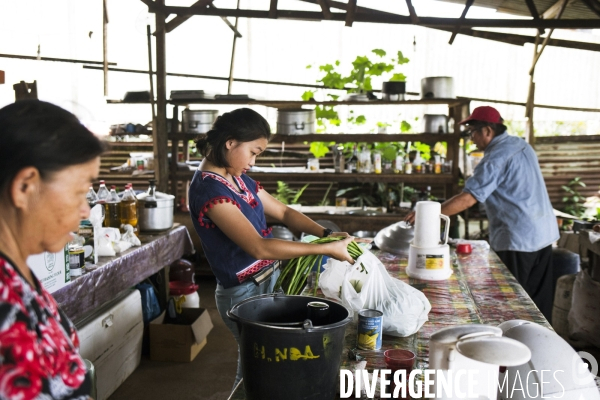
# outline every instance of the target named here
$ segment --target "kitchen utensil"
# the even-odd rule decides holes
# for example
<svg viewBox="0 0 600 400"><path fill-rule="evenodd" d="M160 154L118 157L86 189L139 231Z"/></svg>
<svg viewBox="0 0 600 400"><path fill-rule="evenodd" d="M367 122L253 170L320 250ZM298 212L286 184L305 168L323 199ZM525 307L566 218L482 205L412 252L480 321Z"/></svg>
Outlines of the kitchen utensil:
<svg viewBox="0 0 600 400"><path fill-rule="evenodd" d="M150 232L168 230L173 226L174 208L174 202L175 196L159 192L154 191L155 181L151 179L149 191L136 196L138 201L138 226L140 230Z"/></svg>
<svg viewBox="0 0 600 400"><path fill-rule="evenodd" d="M589 372L578 353L561 337L556 332L530 321L520 320L512 320L501 323L499 327L503 332L504 337L513 339L525 345L531 352L531 358L530 362L509 366L505 372L500 374L499 381L507 380L508 385L505 385L501 395L501 399L523 400L533 398L529 396L537 392L536 398L553 398L599 400L600 394L594 380L594 376ZM515 384L523 389L511 390Z"/></svg>
<svg viewBox="0 0 600 400"><path fill-rule="evenodd" d="M409 250L410 243L414 236L414 231L413 227L403 221L391 225L379 231L375 237L374 241L376 246L380 249L394 254L407 255Z"/></svg>
<svg viewBox="0 0 600 400"><path fill-rule="evenodd" d="M182 128L185 133L203 134L209 131L211 128L218 115L218 110L191 110L186 108L186 109L182 111Z"/></svg>
<svg viewBox="0 0 600 400"><path fill-rule="evenodd" d="M279 225L275 225L273 226L272 227L272 231L273 237L279 239L292 241L294 240L294 236L293 234L287 227Z"/></svg>
<svg viewBox="0 0 600 400"><path fill-rule="evenodd" d="M441 205L439 202L427 201L422 201L416 203L416 208L414 238L409 248L408 264L406 272L411 277L427 280L443 280L448 278L452 273L449 261L449 247L447 243L450 223L449 218L441 213ZM440 237L441 219L446 221L442 243L440 243Z"/></svg>
<svg viewBox="0 0 600 400"><path fill-rule="evenodd" d="M360 230L362 231L357 231L352 233L352 236L359 238L374 238L377 234L379 232L375 231L370 231Z"/></svg>
<svg viewBox="0 0 600 400"><path fill-rule="evenodd" d="M316 114L315 110L307 109L279 109L277 117L277 133L284 135L296 135L311 134L316 132Z"/></svg>
<svg viewBox="0 0 600 400"><path fill-rule="evenodd" d="M437 370L447 378L452 370L454 384L452 394L472 392L477 399L496 400L498 383L498 374L499 366L516 365L526 363L531 355L528 348L517 341L502 337L502 330L496 327L476 324L449 327L440 330L431 335L429 350L429 368ZM438 379L435 379L433 393L437 393ZM442 399L457 398L442 396L435 398ZM457 377L460 370L464 371L460 379ZM468 388L471 382L472 387ZM472 379L467 378L472 375Z"/></svg>
<svg viewBox="0 0 600 400"><path fill-rule="evenodd" d="M421 98L425 99L428 98L443 98L448 99L455 98L453 83L453 77L427 77L421 79Z"/></svg>
<svg viewBox="0 0 600 400"><path fill-rule="evenodd" d="M443 134L448 133L448 118L446 115L438 114L425 114L423 118L423 133L436 133Z"/></svg>
<svg viewBox="0 0 600 400"><path fill-rule="evenodd" d="M456 252L459 254L471 254L472 250L472 248L471 244L467 243L459 243L456 248Z"/></svg>
<svg viewBox="0 0 600 400"><path fill-rule="evenodd" d="M405 100L406 82L394 81L386 81L388 82L383 82L382 87L382 100L391 101L401 101Z"/></svg>

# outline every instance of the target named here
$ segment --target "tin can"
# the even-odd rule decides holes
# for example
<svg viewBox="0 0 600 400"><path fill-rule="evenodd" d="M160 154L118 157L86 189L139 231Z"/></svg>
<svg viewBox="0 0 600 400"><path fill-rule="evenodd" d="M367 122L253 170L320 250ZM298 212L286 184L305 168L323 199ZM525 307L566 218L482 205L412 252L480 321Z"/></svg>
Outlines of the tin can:
<svg viewBox="0 0 600 400"><path fill-rule="evenodd" d="M357 348L364 350L379 350L382 345L382 320L383 314L381 311L370 309L360 310L358 317Z"/></svg>
<svg viewBox="0 0 600 400"><path fill-rule="evenodd" d="M137 170L144 170L144 160L140 160L142 159L138 160L137 160L136 164L137 168Z"/></svg>
<svg viewBox="0 0 600 400"><path fill-rule="evenodd" d="M326 325L329 313L329 306L327 303L316 301L311 302L307 303L307 316L312 322L314 326L321 325Z"/></svg>
<svg viewBox="0 0 600 400"><path fill-rule="evenodd" d="M83 268L85 264L85 254L83 246L75 245L69 247L69 262L70 272L71 276L81 276Z"/></svg>

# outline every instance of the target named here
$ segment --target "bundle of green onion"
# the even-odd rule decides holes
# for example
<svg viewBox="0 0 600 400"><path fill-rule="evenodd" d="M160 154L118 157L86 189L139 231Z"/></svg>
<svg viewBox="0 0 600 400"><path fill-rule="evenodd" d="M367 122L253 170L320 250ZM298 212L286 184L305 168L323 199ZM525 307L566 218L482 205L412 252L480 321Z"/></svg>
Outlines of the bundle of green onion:
<svg viewBox="0 0 600 400"><path fill-rule="evenodd" d="M314 295L316 295L317 291L323 255L310 255L296 258L289 260L288 264L284 267L274 287L274 290L283 289L286 294L291 295L297 295L301 293L304 288L308 277L316 262L317 267L316 280L314 286ZM347 249L351 257L355 260L363 254L363 249L355 242L353 241L348 244ZM323 244L344 239L344 237L339 236L335 237L327 237L316 239L310 243ZM366 272L364 268L361 263L362 270Z"/></svg>

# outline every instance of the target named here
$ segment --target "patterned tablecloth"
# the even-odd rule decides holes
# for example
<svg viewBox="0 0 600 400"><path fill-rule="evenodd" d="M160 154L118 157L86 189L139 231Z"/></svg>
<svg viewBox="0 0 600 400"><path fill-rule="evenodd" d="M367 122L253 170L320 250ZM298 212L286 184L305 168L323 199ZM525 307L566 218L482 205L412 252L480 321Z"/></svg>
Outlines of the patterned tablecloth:
<svg viewBox="0 0 600 400"><path fill-rule="evenodd" d="M369 370L386 368L383 354L386 349L399 348L412 350L417 356L415 368L426 369L428 365L428 355L429 339L434 332L446 327L465 324L478 324L497 325L504 321L516 319L530 320L551 329L550 325L525 291L494 252L481 246L474 246L472 255L457 255L452 252L453 275L446 281L427 281L410 278L406 275L407 258L378 250L372 251L382 262L391 276L399 279L422 291L430 301L432 307L427 321L416 334L402 338L382 335L382 349L369 351L357 350L359 354L365 358ZM346 330L344 351L342 355L341 368L350 369L353 363L347 356L349 350L356 348L356 323L351 323ZM236 390L229 399L240 400L244 399L241 390Z"/></svg>

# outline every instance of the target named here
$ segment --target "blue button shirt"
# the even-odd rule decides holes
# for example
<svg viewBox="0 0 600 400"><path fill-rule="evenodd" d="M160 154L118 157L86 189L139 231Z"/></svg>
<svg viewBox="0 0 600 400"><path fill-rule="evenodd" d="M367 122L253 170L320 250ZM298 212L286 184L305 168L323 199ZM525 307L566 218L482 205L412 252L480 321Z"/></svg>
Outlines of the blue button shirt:
<svg viewBox="0 0 600 400"><path fill-rule="evenodd" d="M490 246L496 251L510 251L532 252L540 250L560 238L556 219L539 166L537 157L532 147L520 138L505 133L493 138L485 151L484 157L474 170L474 174L466 182L464 191L471 194L476 200L485 204L490 226Z"/></svg>

